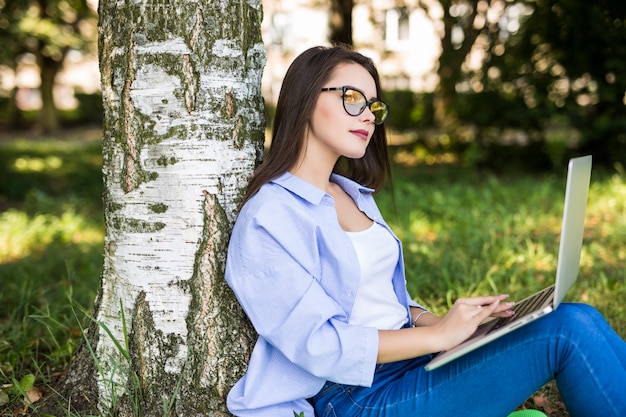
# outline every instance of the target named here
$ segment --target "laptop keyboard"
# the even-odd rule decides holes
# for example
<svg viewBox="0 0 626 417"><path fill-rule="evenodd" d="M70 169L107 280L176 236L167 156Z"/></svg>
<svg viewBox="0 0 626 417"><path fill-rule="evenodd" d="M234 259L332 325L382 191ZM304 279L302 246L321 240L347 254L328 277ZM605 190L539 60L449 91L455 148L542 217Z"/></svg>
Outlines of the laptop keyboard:
<svg viewBox="0 0 626 417"><path fill-rule="evenodd" d="M513 316L500 318L495 321L495 325L490 329L488 333L498 329L520 318L521 318L538 309L548 300L554 295L554 285L546 288L540 292L535 294L535 295L525 299L516 304L512 309L516 313Z"/></svg>

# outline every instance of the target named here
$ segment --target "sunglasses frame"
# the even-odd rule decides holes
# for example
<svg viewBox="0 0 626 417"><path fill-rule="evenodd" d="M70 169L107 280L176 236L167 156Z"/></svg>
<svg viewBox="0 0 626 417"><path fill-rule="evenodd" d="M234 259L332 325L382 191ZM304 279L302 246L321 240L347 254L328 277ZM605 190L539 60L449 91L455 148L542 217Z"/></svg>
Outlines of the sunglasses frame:
<svg viewBox="0 0 626 417"><path fill-rule="evenodd" d="M344 110L349 115L354 117L358 116L364 112L366 108L369 108L375 116L375 114L371 107L376 103L382 103L386 111L384 116L382 120L377 123L375 117L374 124L379 125L385 121L388 116L389 112L389 105L383 101L377 99L372 101L368 101L365 94L357 88L349 86L343 86L339 87L329 87L321 88L321 92L328 91L342 91L342 102ZM352 90L357 92L362 95L365 100L365 105L361 107L357 114L350 113L346 107L346 90Z"/></svg>

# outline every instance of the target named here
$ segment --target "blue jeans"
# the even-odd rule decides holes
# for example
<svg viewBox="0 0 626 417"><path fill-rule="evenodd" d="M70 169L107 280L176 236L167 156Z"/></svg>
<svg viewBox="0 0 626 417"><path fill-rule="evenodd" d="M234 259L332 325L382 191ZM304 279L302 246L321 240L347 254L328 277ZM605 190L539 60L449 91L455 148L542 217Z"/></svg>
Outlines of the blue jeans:
<svg viewBox="0 0 626 417"><path fill-rule="evenodd" d="M410 360L377 365L372 387L351 386L328 382L312 400L318 417L384 416L405 417L411 416L498 417L506 416L546 383L555 378L561 395L572 417L626 417L626 344L595 309L587 305L565 303L552 313L450 363L428 373L422 368L431 359L429 355Z"/></svg>

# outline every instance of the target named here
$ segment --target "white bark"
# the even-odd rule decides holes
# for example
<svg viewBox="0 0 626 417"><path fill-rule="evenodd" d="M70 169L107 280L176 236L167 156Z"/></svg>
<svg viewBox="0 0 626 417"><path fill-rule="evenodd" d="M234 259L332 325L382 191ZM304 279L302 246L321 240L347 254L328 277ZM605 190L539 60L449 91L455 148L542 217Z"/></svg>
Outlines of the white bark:
<svg viewBox="0 0 626 417"><path fill-rule="evenodd" d="M223 279L223 266L228 238L242 190L261 153L264 125L260 85L266 55L260 36L261 0L238 1L180 0L158 5L148 1L120 2L100 0L101 66L105 112L104 161L106 234L104 264L96 318L100 323L95 353L102 372L96 377L101 410L118 409L123 414L147 414L175 398L175 415L222 415L226 413L223 400L229 387L243 370L252 339L250 329Z"/></svg>

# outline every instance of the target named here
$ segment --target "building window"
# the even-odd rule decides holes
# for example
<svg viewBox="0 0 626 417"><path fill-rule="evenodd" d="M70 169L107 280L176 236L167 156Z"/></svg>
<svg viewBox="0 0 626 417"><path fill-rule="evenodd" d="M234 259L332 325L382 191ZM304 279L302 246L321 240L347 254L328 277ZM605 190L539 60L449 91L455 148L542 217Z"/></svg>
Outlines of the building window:
<svg viewBox="0 0 626 417"><path fill-rule="evenodd" d="M289 20L287 15L283 13L278 12L273 14L271 18L272 23L269 30L270 42L271 44L280 46L284 46L285 40L288 39L286 35L289 31Z"/></svg>
<svg viewBox="0 0 626 417"><path fill-rule="evenodd" d="M385 40L386 48L390 50L397 50L406 49L409 44L410 35L409 14L407 8L394 8L386 11L385 20Z"/></svg>

